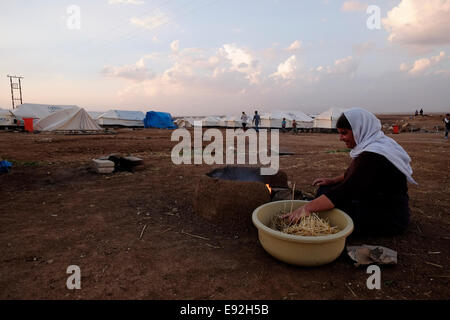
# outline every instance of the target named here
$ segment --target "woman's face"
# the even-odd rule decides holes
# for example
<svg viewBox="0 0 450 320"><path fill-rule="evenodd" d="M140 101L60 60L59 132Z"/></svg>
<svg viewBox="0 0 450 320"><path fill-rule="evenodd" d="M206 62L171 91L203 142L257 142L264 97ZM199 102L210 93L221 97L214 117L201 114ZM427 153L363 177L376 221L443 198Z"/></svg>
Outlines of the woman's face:
<svg viewBox="0 0 450 320"><path fill-rule="evenodd" d="M348 148L352 149L356 146L356 142L355 142L352 130L346 129L341 129L339 128L337 129L340 136L340 141L344 141L347 147Z"/></svg>

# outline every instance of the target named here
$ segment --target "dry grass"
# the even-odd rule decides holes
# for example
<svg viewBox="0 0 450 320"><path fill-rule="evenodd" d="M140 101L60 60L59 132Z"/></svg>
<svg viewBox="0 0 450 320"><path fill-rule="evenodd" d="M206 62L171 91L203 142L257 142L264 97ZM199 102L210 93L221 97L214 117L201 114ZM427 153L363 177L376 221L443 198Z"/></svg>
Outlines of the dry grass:
<svg viewBox="0 0 450 320"><path fill-rule="evenodd" d="M333 234L338 232L340 230L336 227L332 227L328 221L320 218L315 212L310 215L305 217L301 217L298 223L290 224L288 220L281 216L285 213L280 212L279 214L275 214L272 219L270 227L275 230L288 234L304 236L320 236Z"/></svg>

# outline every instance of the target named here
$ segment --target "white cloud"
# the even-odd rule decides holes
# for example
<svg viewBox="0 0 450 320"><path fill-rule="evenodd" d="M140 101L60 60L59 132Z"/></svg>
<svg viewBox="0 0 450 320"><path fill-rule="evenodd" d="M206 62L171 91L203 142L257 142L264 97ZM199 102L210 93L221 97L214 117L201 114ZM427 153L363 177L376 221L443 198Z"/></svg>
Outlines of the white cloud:
<svg viewBox="0 0 450 320"><path fill-rule="evenodd" d="M258 62L250 53L243 49L238 47L234 44L225 44L219 51L221 55L228 59L231 64L230 71L234 71L245 74L250 83L255 84L259 83L259 77L261 73Z"/></svg>
<svg viewBox="0 0 450 320"><path fill-rule="evenodd" d="M116 4L133 4L137 5L144 4L145 2L141 0L109 0L109 2L107 2L111 5Z"/></svg>
<svg viewBox="0 0 450 320"><path fill-rule="evenodd" d="M320 66L315 69L315 71L322 74L337 75L343 75L348 74L352 77L354 75L359 65L358 61L353 58L352 56L348 56L348 57L335 60L334 65L325 67L324 66Z"/></svg>
<svg viewBox="0 0 450 320"><path fill-rule="evenodd" d="M170 45L172 51L174 52L178 52L179 50L179 40L174 40L176 41L173 41Z"/></svg>
<svg viewBox="0 0 450 320"><path fill-rule="evenodd" d="M184 97L189 96L198 97L211 94L212 91L216 90L211 82L212 77L212 72L218 61L215 57L204 58L199 56L199 51L189 49L181 50L179 55L170 56L175 59L172 66L168 68L161 73L156 75L152 78L145 79L144 81L132 83L126 86L117 93L119 97L127 100L136 97Z"/></svg>
<svg viewBox="0 0 450 320"><path fill-rule="evenodd" d="M213 56L208 59L208 63L212 65L215 65L219 63L219 58L217 56Z"/></svg>
<svg viewBox="0 0 450 320"><path fill-rule="evenodd" d="M358 1L346 1L342 4L341 9L341 11L347 12L354 11L365 11L368 5L364 3L362 3Z"/></svg>
<svg viewBox="0 0 450 320"><path fill-rule="evenodd" d="M399 68L401 72L402 71L404 72L408 71L409 68L407 64L405 63L401 63Z"/></svg>
<svg viewBox="0 0 450 320"><path fill-rule="evenodd" d="M134 80L134 83L129 83L117 93L121 97L133 97L133 95L145 96L172 95L192 93L197 90L204 92L208 90L208 86L204 84L213 79L213 70L217 67L220 62L219 57L215 56L206 55L203 50L196 48L187 48L179 51L178 40L172 42L171 49L177 49L177 54L168 55L166 54L155 53L143 56L136 64L114 67L116 66L107 66L102 69L102 73L107 76ZM146 66L146 60L153 59L158 64L168 58L172 60L172 65L161 72L157 74L153 74Z"/></svg>
<svg viewBox="0 0 450 320"><path fill-rule="evenodd" d="M147 16L143 18L134 17L130 19L130 22L135 25L145 28L149 30L153 30L157 28L170 22L170 20L168 16L162 12L157 10L151 15Z"/></svg>
<svg viewBox="0 0 450 320"><path fill-rule="evenodd" d="M127 86L117 92L117 94L120 98L124 98L129 99L130 97L143 96L148 97L152 97L164 95L180 95L186 93L186 88L180 83L172 81L169 77L163 76L158 76L153 79L149 79L145 81Z"/></svg>
<svg viewBox="0 0 450 320"><path fill-rule="evenodd" d="M359 56L361 56L375 49L375 44L372 42L363 42L365 43L360 43L353 45L353 51Z"/></svg>
<svg viewBox="0 0 450 320"><path fill-rule="evenodd" d="M322 66L318 66L316 69L317 72L323 72L325 68Z"/></svg>
<svg viewBox="0 0 450 320"><path fill-rule="evenodd" d="M181 48L178 40L173 40L166 51L144 56L134 64L119 66L107 66L103 68L102 73L107 76L131 80L118 92L120 99L132 99L139 96L143 99L150 96L155 98L170 97L192 96L197 93L208 96L217 93L231 96L237 92L253 92L252 87L261 92L273 90L282 86L286 89L299 81L314 83L321 81L325 77L330 77L336 75L353 76L358 67L357 59L351 56L335 60L332 65L315 67L308 72L299 73L300 66L298 57L294 54L289 55L286 59L275 63L264 60L266 69L273 68L276 72L264 73L255 53L246 48L241 47L235 44L226 44L217 49ZM164 64L168 67L160 69Z"/></svg>
<svg viewBox="0 0 450 320"><path fill-rule="evenodd" d="M143 57L138 61L134 64L130 65L118 66L105 66L100 72L106 76L123 78L131 80L138 81L137 82L152 78L154 75L149 69L145 67L145 61L146 57Z"/></svg>
<svg viewBox="0 0 450 320"><path fill-rule="evenodd" d="M287 80L291 80L295 79L295 72L297 68L297 62L296 57L297 56L293 55L290 57L284 62L279 65L276 72L269 76L272 78Z"/></svg>
<svg viewBox="0 0 450 320"><path fill-rule="evenodd" d="M418 74L423 72L427 69L431 67L431 60L426 58L423 58L415 61L413 66L408 72L411 74Z"/></svg>
<svg viewBox="0 0 450 320"><path fill-rule="evenodd" d="M424 50L436 45L444 45L450 43L450 0L402 0L400 4L387 13L387 17L382 20L383 26L389 33L388 40L393 43L411 46Z"/></svg>
<svg viewBox="0 0 450 320"><path fill-rule="evenodd" d="M402 63L400 66L400 70L408 73L411 75L434 74L447 73L450 71L445 69L445 64L450 58L445 56L445 51L440 51L439 55L433 56L429 58L422 58L415 61L410 65L406 63Z"/></svg>
<svg viewBox="0 0 450 320"><path fill-rule="evenodd" d="M296 51L300 49L301 47L301 42L299 40L295 40L287 49L289 51Z"/></svg>
<svg viewBox="0 0 450 320"><path fill-rule="evenodd" d="M164 71L164 75L174 81L186 82L205 78L213 77L214 69L218 66L220 61L218 57L206 55L203 50L196 48L187 48L180 51L178 47L176 54L170 56L173 61L174 61L172 67Z"/></svg>
<svg viewBox="0 0 450 320"><path fill-rule="evenodd" d="M333 67L331 69L331 73L334 74L349 74L353 75L356 71L358 67L358 63L352 56L348 56L348 57L336 60Z"/></svg>

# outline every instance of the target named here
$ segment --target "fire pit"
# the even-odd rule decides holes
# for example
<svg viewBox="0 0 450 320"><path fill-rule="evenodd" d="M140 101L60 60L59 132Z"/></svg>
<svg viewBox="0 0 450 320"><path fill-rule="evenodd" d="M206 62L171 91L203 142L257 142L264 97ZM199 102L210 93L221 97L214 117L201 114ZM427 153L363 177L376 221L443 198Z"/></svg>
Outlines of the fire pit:
<svg viewBox="0 0 450 320"><path fill-rule="evenodd" d="M256 167L228 166L216 169L201 177L197 185L194 202L194 209L197 214L210 221L233 230L240 230L252 228L251 213L258 207L263 204L271 201L271 193L270 188L275 188L288 189L287 176L283 171L279 171L276 175L270 176L266 176L260 175L260 168Z"/></svg>

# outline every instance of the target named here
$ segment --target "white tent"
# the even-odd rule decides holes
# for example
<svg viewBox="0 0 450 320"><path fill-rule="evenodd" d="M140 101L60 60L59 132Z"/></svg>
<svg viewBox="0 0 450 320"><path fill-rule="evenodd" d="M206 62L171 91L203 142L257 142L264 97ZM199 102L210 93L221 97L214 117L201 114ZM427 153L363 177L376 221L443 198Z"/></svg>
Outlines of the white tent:
<svg viewBox="0 0 450 320"><path fill-rule="evenodd" d="M144 122L145 114L140 111L116 110L110 110L100 115L97 119L99 124L105 126L121 126L140 127L144 127Z"/></svg>
<svg viewBox="0 0 450 320"><path fill-rule="evenodd" d="M312 128L314 120L312 118L301 111L297 110L290 110L288 111L283 111L287 116L286 118L287 122L290 121L290 123L289 127L292 127L292 121L290 120L296 120L297 126L297 128Z"/></svg>
<svg viewBox="0 0 450 320"><path fill-rule="evenodd" d="M241 127L241 123L239 118L238 120L238 117L232 116L223 116L225 117L221 117L219 120L218 126L228 128L234 128Z"/></svg>
<svg viewBox="0 0 450 320"><path fill-rule="evenodd" d="M260 120L259 127L266 128L271 128L271 114L269 113L265 113L260 115Z"/></svg>
<svg viewBox="0 0 450 320"><path fill-rule="evenodd" d="M202 126L205 127L218 127L219 125L220 119L219 117L209 116L207 117L202 119Z"/></svg>
<svg viewBox="0 0 450 320"><path fill-rule="evenodd" d="M74 108L70 109L63 109L59 111L55 112L48 116L38 121L35 125L36 130L43 131L62 131L81 130L92 131L101 130L101 128L89 115L83 108Z"/></svg>
<svg viewBox="0 0 450 320"><path fill-rule="evenodd" d="M92 119L97 121L98 119L104 112L94 111L87 111L87 112L91 117Z"/></svg>
<svg viewBox="0 0 450 320"><path fill-rule="evenodd" d="M286 127L290 127L291 123L291 121L286 113L279 111L276 111L272 112L264 113L261 117L261 122L260 127L267 128L281 128L282 126L282 122L283 118L286 118Z"/></svg>
<svg viewBox="0 0 450 320"><path fill-rule="evenodd" d="M218 126L221 127L226 127L226 122L227 116L224 116L219 118Z"/></svg>
<svg viewBox="0 0 450 320"><path fill-rule="evenodd" d="M227 127L230 128L242 128L242 121L240 117L241 116L236 116L238 117L231 117L231 118L227 120Z"/></svg>
<svg viewBox="0 0 450 320"><path fill-rule="evenodd" d="M346 109L336 108L331 108L323 112L315 117L314 122L314 127L317 128L324 128L331 129L336 128L336 121L345 110Z"/></svg>
<svg viewBox="0 0 450 320"><path fill-rule="evenodd" d="M180 128L189 128L193 127L193 120L188 118L180 118L178 119L177 119L173 122Z"/></svg>
<svg viewBox="0 0 450 320"><path fill-rule="evenodd" d="M313 119L300 111L294 110L289 111L275 110L275 111L261 115L261 120L260 127L267 128L281 128L283 119L284 117L286 120L286 128L292 128L292 120L296 120L297 124L297 128L311 128L313 125Z"/></svg>
<svg viewBox="0 0 450 320"><path fill-rule="evenodd" d="M15 109L11 111L16 117L18 119L31 118L35 119L32 121L35 123L41 119L43 119L52 114L58 111L63 110L74 109L78 109L78 107L74 105L57 105L35 104L30 104L29 103L20 105Z"/></svg>
<svg viewBox="0 0 450 320"><path fill-rule="evenodd" d="M13 126L15 125L14 121L15 117L13 113L10 110L0 109L0 126Z"/></svg>
<svg viewBox="0 0 450 320"><path fill-rule="evenodd" d="M203 119L205 118L199 117L193 117L189 118L184 118L187 119L192 123L194 127L198 126L198 124L201 124L203 127Z"/></svg>

